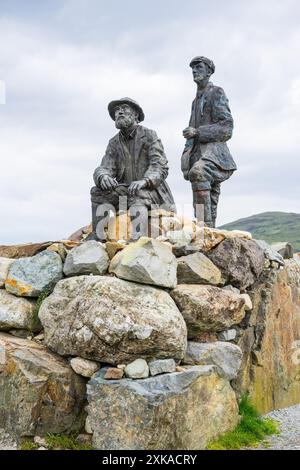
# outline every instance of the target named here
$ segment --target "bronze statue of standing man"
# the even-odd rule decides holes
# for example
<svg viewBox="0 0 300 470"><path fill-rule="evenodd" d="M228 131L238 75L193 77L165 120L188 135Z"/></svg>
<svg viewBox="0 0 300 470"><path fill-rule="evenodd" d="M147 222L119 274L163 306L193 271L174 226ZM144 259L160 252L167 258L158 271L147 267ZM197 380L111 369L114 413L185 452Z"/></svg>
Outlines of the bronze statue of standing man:
<svg viewBox="0 0 300 470"><path fill-rule="evenodd" d="M181 161L181 167L185 178L192 183L194 209L197 220L204 220L205 225L209 227L215 227L217 208L220 192L220 186L222 182L228 179L237 168L227 146L226 141L232 137L233 121L227 98L222 88L215 86L208 80L215 70L214 62L205 57L199 56L192 59L190 66L192 70L194 81L197 85L197 94L193 102L189 126L183 131L183 135L187 139Z"/></svg>

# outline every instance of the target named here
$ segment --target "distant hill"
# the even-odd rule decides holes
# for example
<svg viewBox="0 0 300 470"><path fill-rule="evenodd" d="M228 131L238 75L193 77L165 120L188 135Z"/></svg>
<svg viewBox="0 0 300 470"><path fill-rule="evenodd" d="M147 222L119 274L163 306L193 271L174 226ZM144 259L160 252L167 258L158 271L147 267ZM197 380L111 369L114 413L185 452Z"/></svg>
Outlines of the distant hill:
<svg viewBox="0 0 300 470"><path fill-rule="evenodd" d="M300 214L280 212L266 212L235 221L220 227L229 230L239 229L248 231L252 233L253 238L266 240L269 243L273 243L281 241L285 241L291 243L296 252L300 252Z"/></svg>

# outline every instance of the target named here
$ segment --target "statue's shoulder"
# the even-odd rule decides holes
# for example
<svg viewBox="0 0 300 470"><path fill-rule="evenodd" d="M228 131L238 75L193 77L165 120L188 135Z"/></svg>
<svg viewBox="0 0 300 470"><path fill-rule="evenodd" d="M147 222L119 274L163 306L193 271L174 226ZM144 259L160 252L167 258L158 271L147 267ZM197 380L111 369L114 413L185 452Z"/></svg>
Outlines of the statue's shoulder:
<svg viewBox="0 0 300 470"><path fill-rule="evenodd" d="M144 126L139 125L139 132L141 136L146 136L147 140L151 140L150 141L158 138L157 135L156 131L155 131Z"/></svg>
<svg viewBox="0 0 300 470"><path fill-rule="evenodd" d="M210 89L213 96L217 99L220 97L225 95L224 89L222 87L215 85L211 83Z"/></svg>
<svg viewBox="0 0 300 470"><path fill-rule="evenodd" d="M108 145L110 146L114 146L118 144L119 140L119 132L113 136L109 141Z"/></svg>

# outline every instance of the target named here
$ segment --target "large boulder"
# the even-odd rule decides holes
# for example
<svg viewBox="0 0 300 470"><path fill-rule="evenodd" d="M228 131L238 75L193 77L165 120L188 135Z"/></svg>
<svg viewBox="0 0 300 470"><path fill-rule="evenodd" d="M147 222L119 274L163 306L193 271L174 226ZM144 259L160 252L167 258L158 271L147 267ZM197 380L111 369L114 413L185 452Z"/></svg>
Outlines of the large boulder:
<svg viewBox="0 0 300 470"><path fill-rule="evenodd" d="M66 258L63 270L66 276L70 276L88 274L103 274L107 271L109 263L109 257L105 248L105 244L92 240L91 241L87 241L69 251Z"/></svg>
<svg viewBox="0 0 300 470"><path fill-rule="evenodd" d="M189 341L184 362L185 364L198 365L215 365L217 368L220 375L229 380L236 378L242 362L242 352L239 346L226 342L218 341L211 343L201 343Z"/></svg>
<svg viewBox="0 0 300 470"><path fill-rule="evenodd" d="M43 435L49 433L63 433L78 430L82 427L85 417L84 411L86 387L84 379L75 374L65 360L50 352L44 347L34 342L14 337L4 333L0 333L0 427L12 432L18 436L26 436Z"/></svg>
<svg viewBox="0 0 300 470"><path fill-rule="evenodd" d="M62 280L56 286L53 293L42 303L39 313L40 318L45 330L45 342L53 350L62 355L72 355L116 365L130 362L138 358L150 359L155 358L182 358L186 348L186 325L175 303L167 292L156 288L125 281L114 277L100 276L80 276Z"/></svg>
<svg viewBox="0 0 300 470"><path fill-rule="evenodd" d="M207 253L207 255L211 260L221 271L227 282L240 289L245 290L257 280L263 271L265 262L264 252L255 241L241 238L233 238L231 239L227 239L222 242L213 250Z"/></svg>
<svg viewBox="0 0 300 470"><path fill-rule="evenodd" d="M224 284L222 277L221 271L215 266L209 258L202 253L196 251L196 253L181 257L177 259L178 264L177 271L177 280L178 284L203 284L220 285Z"/></svg>
<svg viewBox="0 0 300 470"><path fill-rule="evenodd" d="M9 270L5 285L6 290L14 295L28 297L39 297L40 294L46 291L51 291L55 285L63 276L62 267L62 261L60 256L55 252L46 250L32 257L15 260L10 267Z"/></svg>
<svg viewBox="0 0 300 470"><path fill-rule="evenodd" d="M170 245L156 240L145 237L141 237L137 242L132 243L116 254L112 260L109 269L110 272L115 274L120 278L140 283L161 286L169 288L175 287L177 283L177 262Z"/></svg>
<svg viewBox="0 0 300 470"><path fill-rule="evenodd" d="M6 278L7 278L8 273L10 265L14 262L14 260L9 258L1 257L0 258L0 288L4 287Z"/></svg>
<svg viewBox="0 0 300 470"><path fill-rule="evenodd" d="M222 433L233 429L238 424L238 408L235 395L228 382L217 374L214 366L196 366L182 372L160 375L146 379L136 380L125 379L108 381L104 379L105 369L101 371L92 378L88 385L88 411L89 423L93 432L93 445L96 449L113 450L196 450L205 448L206 444Z"/></svg>
<svg viewBox="0 0 300 470"><path fill-rule="evenodd" d="M4 290L0 290L0 330L20 329L25 330L33 331L35 332L41 330L41 325L37 316L35 302L32 300L17 297L9 293Z"/></svg>
<svg viewBox="0 0 300 470"><path fill-rule="evenodd" d="M283 408L297 404L300 400L300 268L293 260L286 260L285 268L278 270L270 270L256 283L252 287L249 293L252 299L253 307L251 314L244 323L239 333L238 344L243 352L243 359L242 366L237 378L234 382L234 386L238 394L249 393L251 400L261 413L266 413L274 409Z"/></svg>
<svg viewBox="0 0 300 470"><path fill-rule="evenodd" d="M175 301L185 320L188 330L188 337L191 339L197 337L200 333L207 332L219 332L229 328L233 325L240 323L243 319L245 315L245 300L239 295L227 290L214 286L181 284L171 291L171 295Z"/></svg>

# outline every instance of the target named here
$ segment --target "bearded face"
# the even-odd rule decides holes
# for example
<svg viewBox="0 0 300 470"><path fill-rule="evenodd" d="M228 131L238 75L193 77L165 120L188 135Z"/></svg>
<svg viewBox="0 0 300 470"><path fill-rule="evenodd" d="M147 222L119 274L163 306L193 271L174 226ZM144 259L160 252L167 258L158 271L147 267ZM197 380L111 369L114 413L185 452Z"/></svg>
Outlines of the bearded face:
<svg viewBox="0 0 300 470"><path fill-rule="evenodd" d="M116 106L115 111L115 125L117 129L121 129L123 130L130 129L133 125L138 123L138 113L132 108L128 105L127 104L123 104L123 105Z"/></svg>
<svg viewBox="0 0 300 470"><path fill-rule="evenodd" d="M211 73L210 68L203 62L196 62L192 67L193 78L196 83L200 83L204 80L210 77Z"/></svg>

